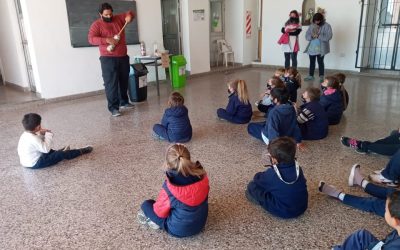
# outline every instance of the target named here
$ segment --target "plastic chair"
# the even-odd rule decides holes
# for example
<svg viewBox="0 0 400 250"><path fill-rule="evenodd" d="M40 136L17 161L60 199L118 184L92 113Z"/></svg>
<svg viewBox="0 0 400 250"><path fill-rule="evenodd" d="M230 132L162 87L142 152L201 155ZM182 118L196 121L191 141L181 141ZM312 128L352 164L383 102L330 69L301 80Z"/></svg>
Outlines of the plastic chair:
<svg viewBox="0 0 400 250"><path fill-rule="evenodd" d="M217 59L217 67L219 63L219 58L221 54L223 57L222 63L224 64L224 59L225 61L225 66L228 67L228 56L231 55L232 55L232 63L233 67L235 63L234 57L234 53L231 46L224 40L222 38L221 40L217 40L217 52L218 50Z"/></svg>

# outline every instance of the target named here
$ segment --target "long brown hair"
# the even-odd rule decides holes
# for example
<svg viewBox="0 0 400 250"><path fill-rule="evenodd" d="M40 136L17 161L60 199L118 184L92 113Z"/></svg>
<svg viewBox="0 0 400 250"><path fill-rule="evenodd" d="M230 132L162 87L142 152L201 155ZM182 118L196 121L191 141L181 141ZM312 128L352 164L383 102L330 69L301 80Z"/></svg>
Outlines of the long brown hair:
<svg viewBox="0 0 400 250"><path fill-rule="evenodd" d="M241 102L245 104L249 104L249 97L248 93L247 86L244 80L236 80L228 83L229 86L234 89L237 94L240 101Z"/></svg>
<svg viewBox="0 0 400 250"><path fill-rule="evenodd" d="M196 176L200 178L206 174L206 172L199 162L192 162L190 157L190 153L185 145L176 143L172 145L167 149L165 166L167 170L174 170L186 177L189 176Z"/></svg>

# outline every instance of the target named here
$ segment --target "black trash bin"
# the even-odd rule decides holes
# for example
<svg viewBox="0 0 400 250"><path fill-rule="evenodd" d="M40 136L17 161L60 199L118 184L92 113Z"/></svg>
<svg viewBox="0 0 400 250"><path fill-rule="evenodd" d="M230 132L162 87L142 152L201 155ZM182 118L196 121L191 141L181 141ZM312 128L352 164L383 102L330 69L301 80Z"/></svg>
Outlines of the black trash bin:
<svg viewBox="0 0 400 250"><path fill-rule="evenodd" d="M129 83L128 92L130 100L134 102L141 102L146 100L147 98L147 77L148 71L146 67L143 63L135 63L137 64L132 64L130 68L129 79Z"/></svg>

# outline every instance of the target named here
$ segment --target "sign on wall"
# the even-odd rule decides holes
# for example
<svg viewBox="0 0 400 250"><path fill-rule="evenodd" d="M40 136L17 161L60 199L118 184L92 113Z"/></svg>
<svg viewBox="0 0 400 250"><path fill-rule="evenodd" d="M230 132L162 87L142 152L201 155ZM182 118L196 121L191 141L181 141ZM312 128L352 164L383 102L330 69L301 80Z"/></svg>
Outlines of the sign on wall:
<svg viewBox="0 0 400 250"><path fill-rule="evenodd" d="M193 10L193 21L204 21L205 19L205 11L204 9L200 9L198 10Z"/></svg>

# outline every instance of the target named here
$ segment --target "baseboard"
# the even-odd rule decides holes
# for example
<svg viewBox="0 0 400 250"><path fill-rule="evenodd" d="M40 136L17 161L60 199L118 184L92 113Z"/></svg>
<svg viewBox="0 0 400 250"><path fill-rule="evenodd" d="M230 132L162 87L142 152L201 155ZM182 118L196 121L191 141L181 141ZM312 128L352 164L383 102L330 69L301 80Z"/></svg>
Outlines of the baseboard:
<svg viewBox="0 0 400 250"><path fill-rule="evenodd" d="M8 82L9 81L4 81L4 85L8 85L7 86L18 91L26 92L30 92L30 88L28 87L23 87L14 83Z"/></svg>
<svg viewBox="0 0 400 250"><path fill-rule="evenodd" d="M58 102L69 101L84 98L100 95L105 94L105 89L101 90L94 91L78 94L66 96L45 99L45 103L56 103Z"/></svg>

